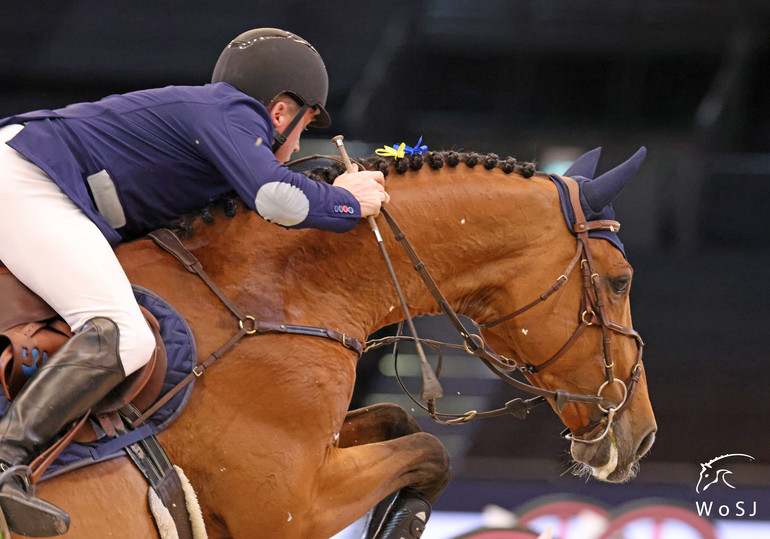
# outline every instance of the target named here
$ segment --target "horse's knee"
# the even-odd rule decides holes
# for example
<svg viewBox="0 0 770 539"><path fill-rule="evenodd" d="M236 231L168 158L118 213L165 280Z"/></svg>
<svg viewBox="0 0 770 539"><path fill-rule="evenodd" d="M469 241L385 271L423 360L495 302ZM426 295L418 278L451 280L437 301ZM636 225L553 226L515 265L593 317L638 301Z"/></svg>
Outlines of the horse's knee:
<svg viewBox="0 0 770 539"><path fill-rule="evenodd" d="M434 464L438 472L440 472L445 481L443 485L444 487L448 484L451 474L451 465L449 452L447 450L440 440L434 436L426 433L421 433L426 435L426 439L430 441L430 452L429 457Z"/></svg>
<svg viewBox="0 0 770 539"><path fill-rule="evenodd" d="M407 487L423 495L432 503L437 499L439 495L448 484L451 478L451 470L450 455L442 443L434 436L428 433L420 432L409 436L410 442L420 451L419 469L413 471L414 474Z"/></svg>

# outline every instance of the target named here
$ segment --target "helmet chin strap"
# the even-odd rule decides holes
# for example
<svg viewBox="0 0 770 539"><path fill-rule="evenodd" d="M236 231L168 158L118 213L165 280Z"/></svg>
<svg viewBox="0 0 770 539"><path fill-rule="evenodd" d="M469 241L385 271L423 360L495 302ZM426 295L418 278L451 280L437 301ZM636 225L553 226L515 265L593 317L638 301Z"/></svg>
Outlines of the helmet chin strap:
<svg viewBox="0 0 770 539"><path fill-rule="evenodd" d="M286 142L287 138L292 132L303 117L309 107L307 104L303 104L292 120L283 132L274 131L274 139L272 147L272 152L275 154L282 145Z"/></svg>

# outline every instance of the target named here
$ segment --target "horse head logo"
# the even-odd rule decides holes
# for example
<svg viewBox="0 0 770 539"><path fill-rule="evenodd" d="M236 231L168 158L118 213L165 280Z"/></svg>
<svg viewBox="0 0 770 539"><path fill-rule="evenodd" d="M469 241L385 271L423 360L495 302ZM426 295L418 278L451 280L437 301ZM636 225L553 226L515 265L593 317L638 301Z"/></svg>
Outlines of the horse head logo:
<svg viewBox="0 0 770 539"><path fill-rule="evenodd" d="M696 492L701 493L701 485L704 492L712 485L721 480L727 486L732 489L736 488L727 481L726 476L732 473L729 469L721 467L713 466L718 462L728 458L737 457L744 457L751 460L755 460L752 456L744 454L726 454L701 464L701 470L699 480L696 486Z"/></svg>

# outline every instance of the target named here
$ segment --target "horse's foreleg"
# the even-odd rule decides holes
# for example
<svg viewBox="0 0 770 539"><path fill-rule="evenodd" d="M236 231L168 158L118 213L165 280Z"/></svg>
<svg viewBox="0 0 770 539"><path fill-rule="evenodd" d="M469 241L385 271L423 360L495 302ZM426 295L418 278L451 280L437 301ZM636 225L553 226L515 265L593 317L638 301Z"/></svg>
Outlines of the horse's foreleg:
<svg viewBox="0 0 770 539"><path fill-rule="evenodd" d="M380 403L371 406L348 412L337 444L338 448L345 448L390 440L417 433L422 432L417 422L403 407L390 403ZM450 479L447 475L446 482Z"/></svg>
<svg viewBox="0 0 770 539"><path fill-rule="evenodd" d="M432 435L420 432L416 422L401 408L394 405L377 405L349 413L340 434L339 447L331 448L319 479L319 492L313 512L314 518L312 536L330 535L339 531L339 524L349 525L390 494L405 487L433 502L449 482L450 474L448 454L442 444Z"/></svg>

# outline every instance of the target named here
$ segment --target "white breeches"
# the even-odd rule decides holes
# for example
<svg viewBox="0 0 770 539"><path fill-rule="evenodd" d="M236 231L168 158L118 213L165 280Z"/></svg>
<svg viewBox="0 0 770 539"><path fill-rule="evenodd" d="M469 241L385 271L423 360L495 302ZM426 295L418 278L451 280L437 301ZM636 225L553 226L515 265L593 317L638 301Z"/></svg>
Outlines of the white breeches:
<svg viewBox="0 0 770 539"><path fill-rule="evenodd" d="M46 301L65 320L75 333L89 320L95 317L107 317L117 324L120 334L119 346L120 358L127 376L148 362L155 345L154 338L136 302L128 280L111 247L97 227L44 172L6 144L23 126L13 125L0 128L0 259L20 281Z"/></svg>

